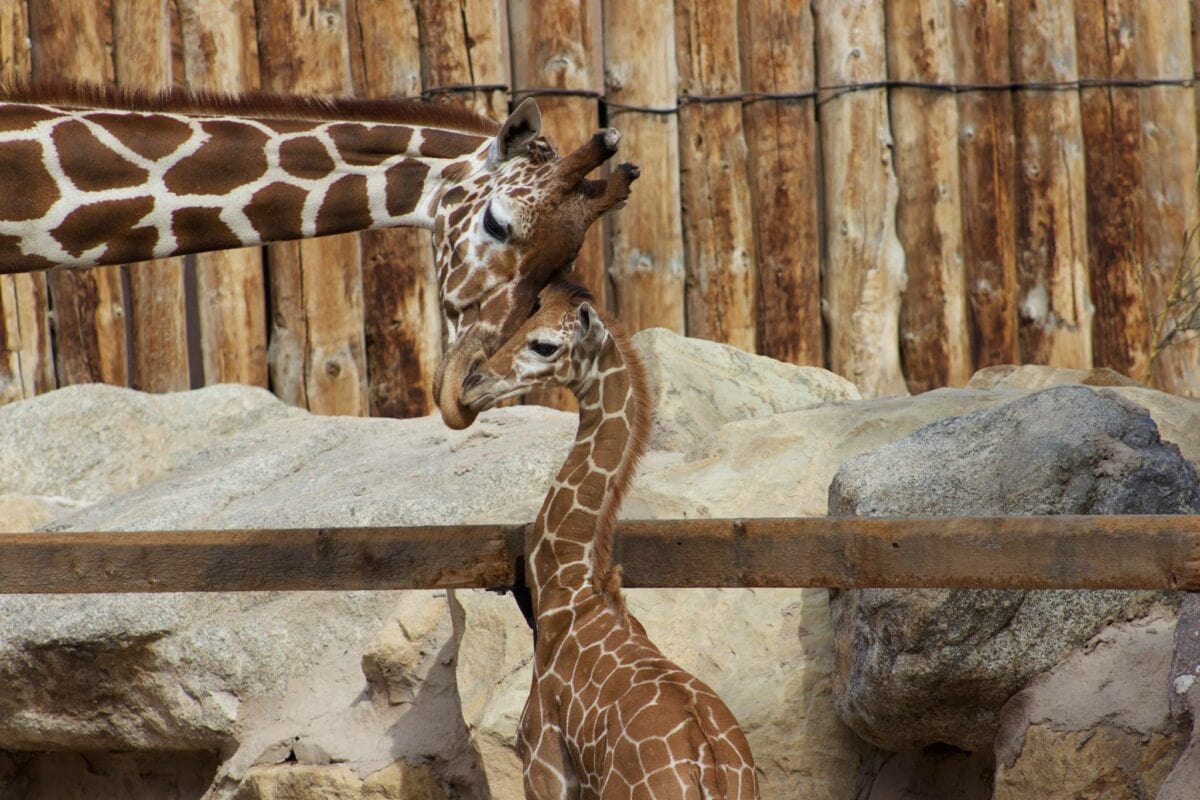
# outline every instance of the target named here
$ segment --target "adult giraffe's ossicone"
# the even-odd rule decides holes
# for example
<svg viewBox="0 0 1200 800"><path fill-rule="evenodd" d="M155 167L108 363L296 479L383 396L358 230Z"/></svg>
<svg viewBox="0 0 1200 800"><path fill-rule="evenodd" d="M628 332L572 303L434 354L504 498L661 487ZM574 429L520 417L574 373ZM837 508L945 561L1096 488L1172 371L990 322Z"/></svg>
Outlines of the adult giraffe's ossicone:
<svg viewBox="0 0 1200 800"><path fill-rule="evenodd" d="M433 230L439 290L451 344L438 371L435 393L448 425L465 428L474 416L458 402L462 379L472 365L496 350L527 316L538 291L557 275L570 269L589 224L626 199L638 169L624 163L602 181L584 178L616 152L619 136L615 130L600 131L576 151L561 159L540 135L540 113L531 98L520 104L503 124L454 107L411 100L339 100L258 95L239 98L172 91L155 95L89 86L17 86L0 89L0 274L131 262L174 255L385 227L416 226Z"/></svg>

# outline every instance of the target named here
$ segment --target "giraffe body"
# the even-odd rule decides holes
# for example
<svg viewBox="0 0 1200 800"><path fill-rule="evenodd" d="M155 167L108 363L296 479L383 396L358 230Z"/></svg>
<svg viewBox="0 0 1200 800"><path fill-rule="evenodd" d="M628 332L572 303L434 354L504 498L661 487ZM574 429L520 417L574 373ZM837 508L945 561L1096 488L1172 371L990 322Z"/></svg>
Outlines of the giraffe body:
<svg viewBox="0 0 1200 800"><path fill-rule="evenodd" d="M578 292L557 283L540 293L540 308L506 345L465 380L462 400L478 410L541 385L571 388L580 402L580 422L575 444L549 492L536 521L527 572L533 597L536 625L533 685L517 732L528 799L628 800L757 799L757 779L748 745L732 713L709 687L665 657L625 607L611 553L615 515L641 455L650 420L643 365L624 337L598 315Z"/></svg>
<svg viewBox="0 0 1200 800"><path fill-rule="evenodd" d="M452 345L439 370L435 393L449 425L465 428L473 418L456 402L463 374L493 351L526 318L536 292L556 276L569 271L590 223L626 198L638 169L625 164L601 181L584 177L616 152L620 136L612 129L598 132L587 144L562 159L540 135L540 113L528 99L502 124L462 110L409 100L363 101L263 96L241 98L173 92L151 95L90 87L0 89L0 273L111 264L383 227L416 226L432 230L442 307Z"/></svg>

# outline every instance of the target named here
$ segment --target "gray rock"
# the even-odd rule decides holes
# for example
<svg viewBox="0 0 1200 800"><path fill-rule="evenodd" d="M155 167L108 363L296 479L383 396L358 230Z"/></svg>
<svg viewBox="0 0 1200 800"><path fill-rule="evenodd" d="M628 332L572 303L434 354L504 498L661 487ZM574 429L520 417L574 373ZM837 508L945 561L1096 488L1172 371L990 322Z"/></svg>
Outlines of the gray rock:
<svg viewBox="0 0 1200 800"><path fill-rule="evenodd" d="M1195 513L1200 510L1200 490L1195 469L1172 444L1162 442L1147 412L1111 392L1059 386L989 410L931 423L902 440L846 461L828 491L830 514L873 516L1132 513ZM839 593L832 604L838 669L834 689L839 714L859 735L887 749L906 750L943 742L969 750L990 749L1003 703L1033 677L1055 665L1090 638L1109 619L1135 617L1156 598L1151 593L927 590L860 590Z"/></svg>

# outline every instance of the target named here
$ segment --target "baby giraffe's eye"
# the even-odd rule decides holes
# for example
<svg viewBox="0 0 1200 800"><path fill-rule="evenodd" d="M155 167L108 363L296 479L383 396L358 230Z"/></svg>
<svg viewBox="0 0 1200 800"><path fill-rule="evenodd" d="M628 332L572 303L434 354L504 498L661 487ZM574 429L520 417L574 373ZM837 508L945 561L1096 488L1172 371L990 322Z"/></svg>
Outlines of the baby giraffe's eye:
<svg viewBox="0 0 1200 800"><path fill-rule="evenodd" d="M483 220L483 226L488 235L500 242L506 242L511 234L511 226L503 224L494 216L490 204L485 209Z"/></svg>
<svg viewBox="0 0 1200 800"><path fill-rule="evenodd" d="M553 356L559 349L559 345L552 342L541 340L536 340L528 343L528 348L533 352L539 356L546 358Z"/></svg>

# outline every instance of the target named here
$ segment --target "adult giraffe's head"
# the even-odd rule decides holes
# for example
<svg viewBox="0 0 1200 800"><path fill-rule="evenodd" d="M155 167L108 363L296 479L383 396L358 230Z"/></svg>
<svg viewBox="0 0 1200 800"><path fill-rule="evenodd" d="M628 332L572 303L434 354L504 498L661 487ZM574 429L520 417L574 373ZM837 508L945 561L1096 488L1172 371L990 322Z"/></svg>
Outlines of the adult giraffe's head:
<svg viewBox="0 0 1200 800"><path fill-rule="evenodd" d="M434 393L445 422L452 428L465 428L475 419L475 412L460 402L464 381L474 368L500 349L529 316L541 288L570 270L590 225L604 213L624 202L639 171L634 165L622 164L604 179L590 180L584 177L617 152L620 136L615 129L600 130L580 148L561 159L541 134L541 114L532 99L527 99L514 111L466 169L475 169L443 194L434 218L433 230L443 307L450 328L451 344L435 379Z"/></svg>

